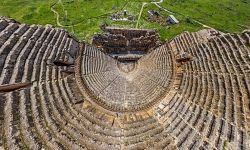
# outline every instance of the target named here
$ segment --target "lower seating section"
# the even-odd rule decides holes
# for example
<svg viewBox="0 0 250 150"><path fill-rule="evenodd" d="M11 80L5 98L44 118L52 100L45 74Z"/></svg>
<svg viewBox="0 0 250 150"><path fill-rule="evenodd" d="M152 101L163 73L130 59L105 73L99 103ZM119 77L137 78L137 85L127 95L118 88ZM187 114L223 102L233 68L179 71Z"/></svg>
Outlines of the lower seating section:
<svg viewBox="0 0 250 150"><path fill-rule="evenodd" d="M122 63L126 64L131 62L119 62L96 48L95 47L86 45L82 55L80 59L79 66L80 72L82 76L79 80L83 80L87 89L88 89L90 94L93 95L96 100L96 103L104 105L109 109L119 111L126 111L137 110L143 107L148 107L153 105L157 101L161 100L161 98L166 92L171 84L171 80L174 75L174 68L172 60L172 53L168 49L166 45L164 45L156 49L144 57L141 58L138 62L134 62L135 68L128 72L123 72L123 70L119 68ZM82 85L78 85L81 89Z"/></svg>
<svg viewBox="0 0 250 150"><path fill-rule="evenodd" d="M45 82L34 83L32 87L3 95L5 111L3 128L4 128L5 147L11 149L47 149L122 149L143 149L151 147L155 147L156 149L169 148L176 149L174 140L168 133L164 132L164 128L151 116L143 119L137 119L137 121L118 120L121 126L113 126L109 123L104 121L105 117L101 116L88 109L83 109L76 106L72 100L76 97L72 82L72 77L62 78L61 69L60 67L51 67L46 69L46 77ZM17 97L20 101L18 103L14 102ZM53 77L55 80L51 81Z"/></svg>

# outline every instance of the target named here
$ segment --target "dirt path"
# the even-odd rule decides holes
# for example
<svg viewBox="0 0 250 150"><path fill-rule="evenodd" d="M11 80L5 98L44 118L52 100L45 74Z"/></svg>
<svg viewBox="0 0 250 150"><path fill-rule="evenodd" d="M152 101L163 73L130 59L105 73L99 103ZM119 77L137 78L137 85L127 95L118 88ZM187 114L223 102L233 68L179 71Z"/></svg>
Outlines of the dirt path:
<svg viewBox="0 0 250 150"><path fill-rule="evenodd" d="M142 5L139 15L136 26L136 28L138 28L140 19L145 6L145 5L149 4L150 3L145 2L143 2ZM150 2L151 5L152 4L153 4L157 6L157 7L162 9L167 12L174 14L174 13L160 6L159 4L160 4L165 0L161 0L157 2Z"/></svg>
<svg viewBox="0 0 250 150"><path fill-rule="evenodd" d="M158 2L152 2L150 3L154 4L159 8L169 13L174 14L174 12L168 10L159 5L160 4L165 0L161 0Z"/></svg>
<svg viewBox="0 0 250 150"><path fill-rule="evenodd" d="M157 6L159 8L167 12L172 14L176 14L176 13L169 10L159 5L162 3L163 3L164 0L161 0L157 2L151 2L151 4L153 4ZM138 28L140 19L145 5L149 4L145 2L144 1L140 11L136 26L136 28ZM194 22L200 25L205 28L213 28L209 26L205 24L204 24L201 22L197 20L193 19Z"/></svg>
<svg viewBox="0 0 250 150"><path fill-rule="evenodd" d="M61 0L58 0L50 6L50 10L56 15L56 22L59 27L69 27L73 29L74 26L78 26L79 25L83 22L90 19L94 19L99 18L105 16L111 15L113 12L109 12L104 14L102 14L98 16L86 18L86 19L75 23L71 25L66 25L66 26L61 23L60 22L60 15L54 8L56 5L60 3L62 5L63 9L64 12L65 10L65 8ZM125 8L124 7L129 3L127 1L122 8L121 9L121 10Z"/></svg>
<svg viewBox="0 0 250 150"><path fill-rule="evenodd" d="M138 18L136 25L136 28L140 27L139 26L139 22L141 18L144 8L147 4L153 4L157 6L159 8L167 12L173 14L177 14L173 12L169 10L168 10L165 8L159 5L165 1L163 0L161 0L157 2L153 2L147 3L148 2L143 2L142 5ZM66 26L61 23L60 22L60 15L54 8L56 5L60 3L62 6L64 11L64 5L63 5L61 0L57 0L54 4L52 4L50 8L52 12L56 15L56 20L57 26L62 27L69 27L73 29L73 27L74 25L68 25ZM205 28L213 28L209 26L204 24L197 20L193 19L193 21L197 23L198 24L199 24ZM74 24L76 25L78 24Z"/></svg>
<svg viewBox="0 0 250 150"><path fill-rule="evenodd" d="M138 28L140 19L145 6L145 5L149 4L145 2L146 3L143 3L140 11L139 16L137 21L136 28Z"/></svg>
<svg viewBox="0 0 250 150"><path fill-rule="evenodd" d="M63 27L67 27L63 25L62 25L59 20L60 19L60 15L54 8L59 2L62 3L61 0L58 0L58 1L53 4L52 4L50 8L52 12L56 15L56 22L58 26ZM71 26L66 26L69 27ZM64 8L63 7L63 9L64 9Z"/></svg>
<svg viewBox="0 0 250 150"><path fill-rule="evenodd" d="M161 0L158 2L150 2L154 4L159 8L167 12L173 14L177 14L173 12L169 10L168 10L165 8L159 5L159 4L163 2L165 0ZM209 26L204 24L197 20L193 19L193 21L197 23L198 24L199 24L205 28L213 28Z"/></svg>

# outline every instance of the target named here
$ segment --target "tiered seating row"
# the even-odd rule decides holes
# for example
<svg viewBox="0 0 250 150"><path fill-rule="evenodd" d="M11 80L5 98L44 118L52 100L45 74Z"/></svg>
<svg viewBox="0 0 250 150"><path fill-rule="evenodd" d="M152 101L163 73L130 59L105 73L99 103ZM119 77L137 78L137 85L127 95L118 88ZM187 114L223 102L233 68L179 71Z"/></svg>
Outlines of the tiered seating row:
<svg viewBox="0 0 250 150"><path fill-rule="evenodd" d="M7 104L5 106L7 109L14 101L14 97L20 96L20 105L13 107L13 110L21 110L16 112L15 116L22 116L18 118L12 119L11 116L5 115L5 127L11 129L17 126L21 134L16 135L9 132L4 133L9 143L8 147L17 149L21 149L26 147L32 149L50 148L53 149L83 149L87 147L91 149L120 149L119 145L125 142L127 147L131 147L135 148L141 147L145 148L149 146L143 139L148 138L148 134L152 136L152 140L156 142L161 142L160 147L168 146L172 143L170 138L168 138L168 134L164 133L160 126L154 121L152 125L148 122L141 122L140 127L138 122L136 125L138 129L137 134L132 131L128 127L126 132L121 132L124 137L121 137L121 141L117 140L117 137L108 136L104 136L105 132L105 126L97 128L92 128L90 125L86 124L88 121L83 114L90 112L81 112L70 105L69 96L63 87L64 80L58 80L62 78L60 72L57 68L50 68L51 71L46 71L48 77L54 77L58 79L57 81L49 82L35 83L31 88L19 91L12 94L13 96L6 95ZM11 119L17 122L13 127L11 123L10 125ZM135 127L135 125L130 124L130 128ZM92 117L93 120L99 120L98 118ZM12 112L7 112L4 114L12 114ZM114 130L110 130L109 132L114 132ZM164 137L165 142L162 141L163 137ZM86 122L81 119L85 118ZM11 142L13 141L19 141L17 142ZM114 133L110 135L116 134Z"/></svg>
<svg viewBox="0 0 250 150"><path fill-rule="evenodd" d="M223 149L226 142L231 143L235 149L248 149L249 147L248 143L249 137L248 132L250 120L249 119L249 106L249 62L249 49L245 44L245 40L246 38L236 35L227 34L209 39L209 42L197 42L192 34L186 33L181 36L173 40L177 45L171 44L173 50L176 49L176 53L187 52L191 54L194 58L192 61L185 64L183 78L179 90L177 90L173 97L165 102L163 108L159 108L161 117L158 119L163 121L169 134L176 137L178 140L177 146L180 148L186 148L190 149L194 148L207 149ZM184 38L186 37L193 37L191 38Z"/></svg>
<svg viewBox="0 0 250 150"><path fill-rule="evenodd" d="M81 69L82 79L85 84L86 89L90 90L89 93L94 96L98 104L106 106L109 109L114 109L117 111L128 111L132 109L138 109L141 107L148 107L153 106L148 103L153 103L157 100L160 100L160 98L168 89L171 83L171 80L174 75L174 69L172 60L172 56L171 52L167 51L167 45L164 45L139 60L138 64L134 72L127 74L125 74L119 69L118 62L112 58L106 55L102 52L96 48L86 45L82 55L81 60L79 68ZM147 66L151 66L150 68Z"/></svg>
<svg viewBox="0 0 250 150"><path fill-rule="evenodd" d="M86 45L82 55L81 66L76 66L81 72L86 84L84 86L100 99L106 99L105 104L111 108L123 106L122 110L130 106L134 110L140 110L141 106L152 101L159 101L172 85L172 81L175 75L175 66L171 48L175 54L187 52L193 56L194 60L181 66L182 72L179 89L174 88L162 104L158 112L158 118L149 115L145 118L141 117L128 121L119 116L111 116L104 111L100 111L93 105L84 108L76 102L80 102L87 105L87 101L76 86L75 78L71 75L64 77L62 71L69 68L65 66L55 66L52 62L64 53L68 53L75 59L80 45L63 30L55 28L20 24L13 21L0 18L0 85L4 85L31 82L31 86L6 93L0 93L0 149L115 149L178 149L223 149L224 145L228 143L236 149L249 149L250 107L250 82L249 31L245 32L241 35L231 34L222 34L216 37L205 39L198 33L184 33L175 39L169 44L164 45L144 56L138 62L137 73L127 76L119 70L115 60L101 52L97 48Z"/></svg>
<svg viewBox="0 0 250 150"><path fill-rule="evenodd" d="M222 149L225 141L234 143L240 149L247 149L248 145L247 141L249 138L247 134L247 130L249 125L249 121L246 114L247 114L248 99L245 94L241 93L245 90L242 90L243 83L238 76L226 75L220 75L208 73L190 73L184 73L184 77L180 87L183 88L181 92L176 93L174 97L166 103L164 108L162 108L160 120L165 120L166 128L171 135L176 136L179 141L177 145L179 147L197 147L202 147L206 149L217 148ZM202 135L207 135L207 137L203 137ZM201 139L198 141L194 139Z"/></svg>
<svg viewBox="0 0 250 150"><path fill-rule="evenodd" d="M35 74L38 76L32 76L32 71L38 71L37 69L41 66L41 62L47 62L46 65L52 62L58 55L64 51L71 51L68 49L73 46L69 44L77 44L71 40L73 39L69 39L68 34L62 30L49 27L35 26L36 25L29 26L21 24L15 23L9 23L9 25L0 33L2 36L0 41L5 43L0 47L0 66L1 70L0 82L1 85L7 84L11 84L23 82L31 82L43 79L44 72L39 75L39 73ZM45 63L43 63L43 67L46 67ZM58 51L54 54L53 51ZM5 22L4 20L1 22Z"/></svg>
<svg viewBox="0 0 250 150"><path fill-rule="evenodd" d="M95 126L98 125L102 127L98 127L97 129L96 127L94 127L95 129L94 130L97 130L98 128L99 132L99 133L101 128L103 128L104 130L100 132L104 132L105 134L109 134L110 135L111 134L113 137L115 135L117 136L117 134L112 133L112 131L115 131L115 133L123 133L120 136L122 138L121 140L124 141L126 139L127 142L126 142L127 147L129 147L129 149L138 149L139 147L143 147L143 148L148 147L148 145L142 142L140 142L140 141L144 141L142 137L143 137L143 135L139 135L145 132L156 132L156 131L159 132L159 129L156 130L155 128L160 125L157 124L154 119L147 120L142 122L140 122L139 121L137 123L134 123L132 124L130 123L128 124L127 122L125 125L124 123L121 123L123 126L121 127L123 130L125 130L125 132L121 132L121 128L119 132L114 130L115 130L118 130L115 128L115 130L112 127L110 128L108 124L104 125L100 119L102 119L102 118L98 119L99 117L98 116L92 116L90 111L87 110L84 111L80 108L81 113L83 113L85 117L86 116L88 119L89 120L94 123L94 124L88 126ZM172 143L169 138L163 139L166 140L165 142L162 141L162 144L161 145L162 147L165 147L164 144L169 146L170 143ZM70 90L74 88L68 88L70 94L76 94L77 92L72 92ZM162 138L161 135L158 135L159 138L158 138L159 141ZM123 139L122 136L124 134L125 137L124 137L125 138L124 140L122 140ZM68 84L68 86L65 87L70 87L70 84ZM126 136L129 136L129 138L126 138ZM72 95L72 97L77 97ZM140 143L135 143L136 141ZM88 111L88 113L85 112L85 111ZM131 144L134 145L131 147ZM151 135L155 135L155 133ZM142 139L140 141L137 140ZM165 133L165 136L166 136L166 133ZM167 142L167 140L169 141ZM129 144L128 146L127 144ZM174 145L172 145L174 147ZM106 132L109 131L109 132Z"/></svg>

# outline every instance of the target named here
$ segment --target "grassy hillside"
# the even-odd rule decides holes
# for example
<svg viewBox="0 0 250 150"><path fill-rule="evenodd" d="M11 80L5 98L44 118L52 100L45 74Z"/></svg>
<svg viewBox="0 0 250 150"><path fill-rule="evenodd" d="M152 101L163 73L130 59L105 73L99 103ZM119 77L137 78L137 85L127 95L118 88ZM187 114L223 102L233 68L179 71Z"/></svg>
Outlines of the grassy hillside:
<svg viewBox="0 0 250 150"><path fill-rule="evenodd" d="M250 0L169 0L166 2L162 3L162 6L169 9L178 14L185 16L190 16L195 19L199 20L199 21L216 29L226 32L234 32L241 31L247 28L250 28Z"/></svg>
<svg viewBox="0 0 250 150"><path fill-rule="evenodd" d="M121 12L126 9L130 14L135 15L138 19L143 3L148 3L144 6L140 20L138 22L139 28L152 28L158 30L162 40L173 38L176 35L184 31L196 31L204 27L196 22L197 21L214 28L226 32L239 32L247 28L250 28L250 0L170 0L163 0L163 2L158 5L164 8L160 9L154 4L149 0L104 0L37 0L0 0L0 15L11 17L21 22L31 24L51 24L55 26L60 26L66 29L80 39L90 41L90 40L94 33L100 32L99 25L105 22L111 25L130 27L136 27L137 21L133 22L127 21L111 21L110 16L117 12ZM164 18L172 13L163 10L165 9L173 12L177 19L180 20L180 24L167 26L148 21L147 16L148 16L147 11L152 9L159 11ZM57 16L55 12L57 12L59 17L57 22Z"/></svg>

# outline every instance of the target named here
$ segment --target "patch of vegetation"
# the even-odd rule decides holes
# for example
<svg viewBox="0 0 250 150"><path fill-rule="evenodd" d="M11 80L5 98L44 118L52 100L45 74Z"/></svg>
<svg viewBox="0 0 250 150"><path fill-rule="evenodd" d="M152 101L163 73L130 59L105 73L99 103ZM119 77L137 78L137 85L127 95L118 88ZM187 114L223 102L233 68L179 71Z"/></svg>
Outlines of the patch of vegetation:
<svg viewBox="0 0 250 150"><path fill-rule="evenodd" d="M245 29L250 27L250 1L248 0L201 0L197 1L193 0L169 0L164 2L163 1L162 6L169 9L178 14L180 14L184 16L189 16L209 26L221 31L226 32L240 32Z"/></svg>
<svg viewBox="0 0 250 150"><path fill-rule="evenodd" d="M54 17L54 13L50 11L50 6L53 2L53 0L45 0L47 1L39 0L1 0L0 3L0 16L5 16L13 18L17 20L18 21L23 22L29 24L34 24L34 23L38 24L42 24L42 25L46 24L50 24L55 25L56 23L56 21Z"/></svg>
<svg viewBox="0 0 250 150"><path fill-rule="evenodd" d="M228 150L228 142L229 141L225 140L223 146L223 150Z"/></svg>
<svg viewBox="0 0 250 150"><path fill-rule="evenodd" d="M250 44L245 45L250 49ZM250 133L250 130L249 131Z"/></svg>
<svg viewBox="0 0 250 150"><path fill-rule="evenodd" d="M150 0L132 0L134 1L124 0L59 0L1 0L0 3L0 15L13 18L23 23L32 24L51 24L55 26L59 26L57 23L57 16L52 12L51 7L60 15L58 20L63 27L64 28L81 40L90 41L92 37L95 33L100 32L99 26L104 22L110 25L124 27L136 27L137 22L125 21L112 21L110 17L112 14L126 10L132 15L138 17L143 3L147 3L143 10L141 18L139 21L139 28L143 28L156 29L159 33L162 40L170 39L184 31L196 31L202 29L202 25L198 24L195 20L199 21L206 25L210 26L221 31L228 32L240 32L250 26L250 2L247 0L219 0L221 1L213 0L201 0L197 1L193 0L165 0L159 5L168 10L174 12L174 16L181 22L176 25L160 25L160 23L153 22L148 20L148 10L155 10L160 12L161 16L166 18L170 13L161 9L154 4L150 3Z"/></svg>

